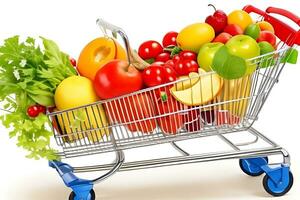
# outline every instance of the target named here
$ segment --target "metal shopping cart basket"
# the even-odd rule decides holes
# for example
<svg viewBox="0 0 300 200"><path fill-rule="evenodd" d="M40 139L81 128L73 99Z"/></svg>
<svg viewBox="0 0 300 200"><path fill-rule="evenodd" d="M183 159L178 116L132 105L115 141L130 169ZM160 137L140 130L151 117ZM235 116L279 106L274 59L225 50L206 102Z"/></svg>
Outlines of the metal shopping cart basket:
<svg viewBox="0 0 300 200"><path fill-rule="evenodd" d="M158 86L141 90L127 95L64 111L53 112L48 114L49 118L52 122L55 139L57 144L60 158L64 159L111 152L115 152L116 157L115 162L108 164L74 167L60 161L49 161L50 166L56 169L66 185L73 190L69 199L82 200L90 200L95 199L93 185L107 178L117 172L183 164L213 161L228 159L239 159L241 169L250 176L258 176L264 173L263 185L267 192L274 196L281 196L289 191L293 183L293 177L290 171L290 157L287 151L255 129L253 125L285 65L286 59L291 53L293 48L300 43L300 32L293 29L289 26L270 15L270 13L282 15L292 20L300 26L300 18L289 12L281 9L270 7L264 12L252 6L247 6L243 9L249 13L259 14L263 20L270 22L273 26L277 37L281 40L276 51L248 60L247 63L256 67L255 71L251 74L239 79L229 80L222 79L214 72L204 73ZM125 150L158 144L169 144L179 152L179 156L125 162ZM208 137L216 137L230 146L231 151L211 152L192 154L180 147L179 142L183 141L200 140ZM119 34L124 39L129 61L135 65L139 65L138 58L132 55L127 36L122 29L99 19L97 23L105 32L109 31L114 35ZM80 179L74 173L95 172L97 171L105 171L101 176L92 180ZM269 163L268 157L272 155L283 155L283 162L278 164ZM251 141L234 141L230 138L231 133L240 136L246 133ZM183 102L172 100L174 94L183 91L184 98ZM156 103L164 103L163 110L156 107ZM168 98L163 100L160 96L163 92ZM103 113L110 118L105 119Z"/></svg>

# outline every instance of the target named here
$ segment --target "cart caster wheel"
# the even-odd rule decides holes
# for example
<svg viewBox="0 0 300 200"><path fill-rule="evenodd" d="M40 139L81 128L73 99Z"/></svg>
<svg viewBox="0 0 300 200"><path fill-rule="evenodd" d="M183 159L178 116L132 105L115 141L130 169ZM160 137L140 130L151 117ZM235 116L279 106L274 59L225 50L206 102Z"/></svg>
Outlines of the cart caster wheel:
<svg viewBox="0 0 300 200"><path fill-rule="evenodd" d="M272 181L268 175L265 175L264 179L263 180L263 185L266 191L271 195L275 197L283 196L284 195L292 188L293 184L293 176L291 172L289 172L289 180L288 185L285 184L284 186L283 181L277 184ZM283 179L285 178L284 176Z"/></svg>
<svg viewBox="0 0 300 200"><path fill-rule="evenodd" d="M95 200L96 198L96 196L94 191L93 188L90 192L89 196L87 200ZM72 192L69 197L69 200L75 200L75 198L76 194L73 192Z"/></svg>
<svg viewBox="0 0 300 200"><path fill-rule="evenodd" d="M253 177L259 176L263 174L264 172L261 167L268 164L268 157L260 157L262 158L257 158L241 159L239 160L239 164L242 171L246 174Z"/></svg>

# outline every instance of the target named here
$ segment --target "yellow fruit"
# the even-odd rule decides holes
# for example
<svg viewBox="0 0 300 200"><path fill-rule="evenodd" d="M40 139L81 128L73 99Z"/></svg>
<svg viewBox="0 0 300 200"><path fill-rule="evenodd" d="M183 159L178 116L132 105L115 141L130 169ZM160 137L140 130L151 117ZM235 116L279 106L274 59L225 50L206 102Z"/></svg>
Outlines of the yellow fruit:
<svg viewBox="0 0 300 200"><path fill-rule="evenodd" d="M110 61L116 59L126 60L126 52L123 48L118 42L111 38L107 37L101 37L92 41L84 47L79 56L77 69L81 75L93 80L95 75L100 68Z"/></svg>
<svg viewBox="0 0 300 200"><path fill-rule="evenodd" d="M198 53L201 46L206 43L210 42L214 39L215 35L214 29L209 24L205 23L196 23L188 26L181 30L178 35L176 40L179 47L183 50L189 50Z"/></svg>
<svg viewBox="0 0 300 200"><path fill-rule="evenodd" d="M177 91L173 89L170 90L173 97L180 102L186 105L191 106L196 106L205 104L214 99L219 93L222 87L223 83L221 79L217 74L213 73L214 74L202 74L198 75L199 77L199 81L190 88L183 90L181 90Z"/></svg>
<svg viewBox="0 0 300 200"><path fill-rule="evenodd" d="M246 113L248 107L249 101L249 99L238 100L243 98L247 98L250 96L251 86L252 80L251 82L251 78L249 75L243 77L239 79L229 80L224 80L224 86L218 98L220 102L229 102L219 106L221 111L222 110L227 110L232 114L240 117L244 117Z"/></svg>
<svg viewBox="0 0 300 200"><path fill-rule="evenodd" d="M275 33L273 26L268 22L266 21L259 21L261 22L257 22L257 23L259 26L261 30L261 31L265 31L265 30L269 31L273 33Z"/></svg>
<svg viewBox="0 0 300 200"><path fill-rule="evenodd" d="M63 112L62 114L58 114L56 117L58 124L59 129L61 134L65 136L63 138L65 142L72 142L86 137L92 142L96 142L101 140L104 135L109 135L108 122L103 107L100 105L92 105L94 106L89 106L85 108L78 109L71 111ZM91 130L96 129L98 130Z"/></svg>
<svg viewBox="0 0 300 200"><path fill-rule="evenodd" d="M170 89L172 90L177 90L175 91L184 90L191 87L197 83L200 79L198 73L194 72L192 72L187 76L181 76L180 75L179 80L182 80L175 84L175 86Z"/></svg>
<svg viewBox="0 0 300 200"><path fill-rule="evenodd" d="M58 110L64 110L73 108L81 106L88 104L93 103L99 100L94 90L92 81L87 78L80 76L73 76L65 79L60 83L56 89L54 98L55 100L55 104Z"/></svg>
<svg viewBox="0 0 300 200"><path fill-rule="evenodd" d="M232 12L228 15L228 24L235 24L240 26L243 30L244 31L248 25L253 24L253 21L250 15L246 12L242 10L236 10Z"/></svg>
<svg viewBox="0 0 300 200"><path fill-rule="evenodd" d="M72 141L76 140L81 139L87 136L90 141L94 142L99 141L99 138L102 138L102 135L110 133L107 128L108 124L105 112L101 105L94 105L84 108L80 108L65 112L57 116L58 125L63 135L67 135L69 136L64 138L68 141ZM79 76L72 76L62 81L57 88L54 96L55 100L56 107L60 110L72 109L77 107L82 106L93 103L99 100L94 90L93 86L92 81L87 78ZM100 130L90 131L91 129L95 129L97 128L101 128Z"/></svg>

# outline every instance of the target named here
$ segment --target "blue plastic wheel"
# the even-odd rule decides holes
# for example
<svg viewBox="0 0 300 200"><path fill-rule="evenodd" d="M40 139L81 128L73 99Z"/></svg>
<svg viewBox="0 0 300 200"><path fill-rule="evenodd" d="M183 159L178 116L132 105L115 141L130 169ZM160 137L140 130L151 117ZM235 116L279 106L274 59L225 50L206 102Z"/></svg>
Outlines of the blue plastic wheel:
<svg viewBox="0 0 300 200"><path fill-rule="evenodd" d="M293 185L293 176L291 172L289 172L289 178L288 183L284 183L288 180L283 180L278 183L275 183L267 174L264 178L263 181L263 185L266 191L271 195L277 197L285 195L288 191L289 192ZM282 177L282 179L287 179L287 177Z"/></svg>
<svg viewBox="0 0 300 200"><path fill-rule="evenodd" d="M261 167L268 164L268 158L266 157L262 157L260 158L254 158L244 159L240 159L239 162L240 167L244 173L250 176L252 176L254 177L262 175L264 172L262 168Z"/></svg>
<svg viewBox="0 0 300 200"><path fill-rule="evenodd" d="M87 199L88 200L95 200L96 198L96 196L94 190L91 190ZM76 194L73 192L72 192L69 197L69 200L75 200Z"/></svg>

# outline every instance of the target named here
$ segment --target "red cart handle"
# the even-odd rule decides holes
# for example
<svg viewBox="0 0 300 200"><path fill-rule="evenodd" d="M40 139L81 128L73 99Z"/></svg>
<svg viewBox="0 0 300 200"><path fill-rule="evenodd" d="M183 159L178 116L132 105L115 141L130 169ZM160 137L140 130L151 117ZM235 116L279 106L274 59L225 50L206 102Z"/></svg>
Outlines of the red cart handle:
<svg viewBox="0 0 300 200"><path fill-rule="evenodd" d="M290 19L295 22L299 27L300 25L300 18L296 15L291 12L280 8L270 7L266 9L267 14L268 13L272 13L281 15L286 17Z"/></svg>
<svg viewBox="0 0 300 200"><path fill-rule="evenodd" d="M282 41L286 43L287 45L291 46L295 44L300 45L300 30L297 30L297 31L285 23L270 15L268 15L272 13L281 15L293 21L299 26L300 26L300 18L296 15L286 10L278 8L270 7L264 11L261 10L251 5L250 5L243 7L243 10L249 13L255 13L261 15L264 19L266 21L270 23L271 23L274 28L276 36Z"/></svg>

